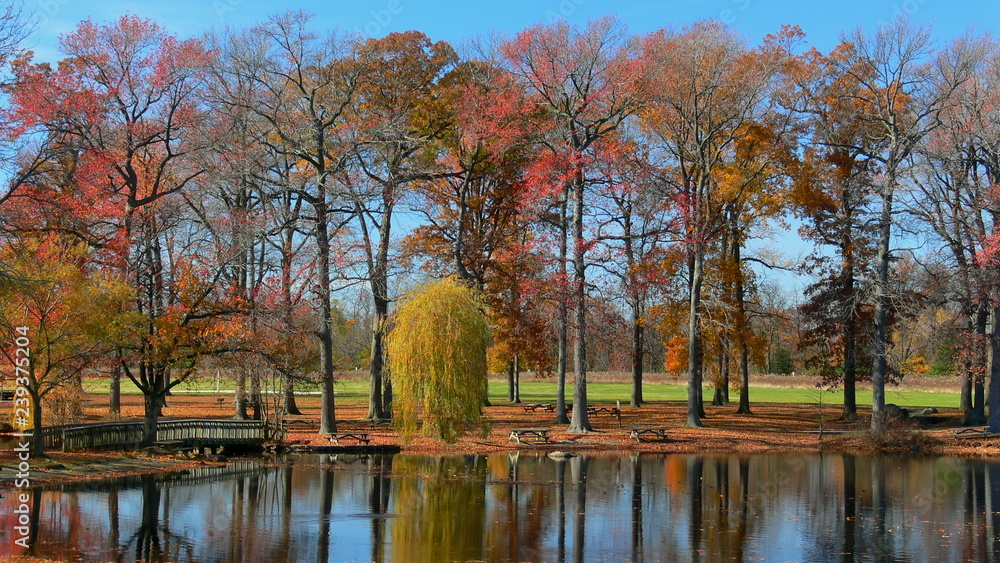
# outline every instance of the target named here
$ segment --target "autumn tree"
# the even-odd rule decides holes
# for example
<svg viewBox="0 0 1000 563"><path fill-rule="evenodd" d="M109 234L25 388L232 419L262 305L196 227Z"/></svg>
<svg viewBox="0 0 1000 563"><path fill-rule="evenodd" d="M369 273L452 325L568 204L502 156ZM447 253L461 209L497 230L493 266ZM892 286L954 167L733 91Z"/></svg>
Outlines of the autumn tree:
<svg viewBox="0 0 1000 563"><path fill-rule="evenodd" d="M686 425L702 427L702 302L706 257L727 224L723 211L732 200L732 195L719 191L720 171L736 140L742 137L750 125L762 121L761 111L770 92L774 76L782 69L782 60L750 51L732 31L717 23L702 22L678 32L659 31L646 39L644 46L651 82L647 107L642 114L643 127L654 144L654 155L661 170L661 181L670 186L678 203L682 234L687 255L688 301L687 330L688 354L688 411Z"/></svg>
<svg viewBox="0 0 1000 563"><path fill-rule="evenodd" d="M393 327L388 340L388 357L393 367L393 376L396 386L396 396L393 404L395 425L406 440L415 434L422 418L424 434L437 436L451 444L470 426L486 427L481 414L482 392L487 376L487 350L489 346L489 327L480 301L470 289L454 279L450 278L429 284L409 297L399 308L393 318Z"/></svg>
<svg viewBox="0 0 1000 563"><path fill-rule="evenodd" d="M873 414L871 423L874 431L883 428L884 390L888 368L890 291L892 250L891 246L895 197L906 174L908 161L921 140L940 125L942 112L953 104L955 90L971 78L973 53L946 50L936 53L932 50L929 29L912 26L902 18L880 27L873 34L867 36L859 29L846 38L843 55L833 59L833 71L843 76L846 84L840 97L843 102L857 109L857 119L866 124L866 142L850 147L879 167L874 187L879 207L873 293L875 335L873 343ZM878 140L873 148L868 138Z"/></svg>
<svg viewBox="0 0 1000 563"><path fill-rule="evenodd" d="M788 184L796 159L793 155L796 138L789 115L776 104L762 109L759 121L746 126L742 134L733 144L729 155L720 171L719 192L728 203L724 210L726 229L723 238L723 267L719 269L726 274L728 300L731 304L733 321L726 339L733 341L739 366L740 394L737 414L751 414L749 395L749 382L751 355L756 339L749 320L755 278L750 261L769 267L775 266L759 256L752 256L745 250L750 239L766 236L769 221L774 222L784 216ZM759 56L773 59L764 66L776 67L786 57L787 47L776 40ZM796 40L799 33L792 31L785 40Z"/></svg>
<svg viewBox="0 0 1000 563"><path fill-rule="evenodd" d="M810 137L806 139L790 195L797 214L806 221L799 231L804 238L815 242L818 251L805 263L806 270L819 278L807 288L801 310L810 322L801 345L816 352L808 360L810 367L817 369L827 385L842 380L844 392L842 419L852 421L857 419L856 382L871 376L870 354L861 352L870 349L872 308L866 285L871 278L875 247L874 224L871 215L874 179L878 172L876 163L865 155L877 150L881 142L869 131L870 123L862 118L857 105L844 92L852 86L837 70L836 61L845 57L848 46L843 44L827 56L812 52L801 60L795 76L801 97L795 109L804 114ZM829 248L834 249L834 256L826 256Z"/></svg>
<svg viewBox="0 0 1000 563"><path fill-rule="evenodd" d="M959 309L962 320L960 331L963 342L956 371L965 376L960 407L966 412L965 422L978 424L985 422L986 378L993 382L995 362L987 344L996 338L988 333L996 323L992 318L996 278L991 243L995 238L994 228L997 212L994 192L998 177L997 140L1000 136L1000 126L994 116L998 100L994 89L1000 75L997 68L998 52L996 43L985 38L967 36L956 41L953 57L964 57L981 50L982 55L970 58L974 68L973 77L956 89L953 103L941 113L941 127L930 133L918 149L920 158L914 176L918 196L909 201L908 210L918 218L941 244L940 258L949 266L950 278L945 286Z"/></svg>
<svg viewBox="0 0 1000 563"><path fill-rule="evenodd" d="M0 252L7 273L16 281L3 284L0 302L0 324L8 334L21 334L31 341L30 356L19 356L12 348L4 347L3 353L11 365L25 366L26 385L33 425L33 455L43 456L43 400L52 392L79 383L83 370L94 366L110 355L132 327L135 316L117 314L133 299L133 292L114 272L97 269L87 258L87 246L71 237L43 233L8 242Z"/></svg>
<svg viewBox="0 0 1000 563"><path fill-rule="evenodd" d="M365 262L365 277L370 287L374 307L370 363L371 384L368 417L375 419L385 419L392 401L391 381L386 378L384 362L384 339L390 303L390 253L396 206L416 182L432 180L441 174L436 163L436 141L444 135L449 125L438 82L457 63L457 55L447 42L433 42L419 31L391 34L381 39L370 39L359 46L359 55L365 63L365 75L351 109L353 117L359 123L352 135L352 177L348 185L355 230L359 233Z"/></svg>
<svg viewBox="0 0 1000 563"><path fill-rule="evenodd" d="M643 372L647 342L648 308L664 285L662 263L665 246L675 234L670 199L658 190L658 185L650 173L648 155L640 148L641 140L623 131L615 141L613 150L604 152L602 161L594 165L604 183L604 188L596 195L592 222L597 224L595 237L603 247L595 264L613 278L618 286L615 290L627 306L631 316L631 360L632 388L629 406L640 407L643 403Z"/></svg>
<svg viewBox="0 0 1000 563"><path fill-rule="evenodd" d="M540 203L533 200L525 176L532 154L536 117L531 115L522 89L512 76L492 62L475 60L460 63L441 80L441 96L450 126L447 132L438 140L440 176L416 185L417 211L426 216L424 223L416 227L404 240L405 253L422 257L425 269L438 276L454 275L482 292L489 305L493 339L491 356L508 375L510 401L518 401L517 384L521 369L527 366L546 372L549 365L543 308L545 281L544 261L538 254L540 237L535 228Z"/></svg>
<svg viewBox="0 0 1000 563"><path fill-rule="evenodd" d="M526 85L534 102L544 110L553 128L538 157L539 177L545 179L538 188L571 205L572 221L561 240L572 239L572 278L571 293L574 310L574 400L569 429L572 433L592 431L587 414L587 253L593 245L592 235L585 230L587 192L592 188L593 172L587 164L597 157L602 141L638 110L640 103L639 89L641 70L632 41L612 18L593 21L583 30L574 29L564 22L546 26L539 25L525 30L504 46L504 58L511 72ZM562 409L556 416L565 415L564 397L558 397L557 404ZM563 361L558 368L564 373Z"/></svg>
<svg viewBox="0 0 1000 563"><path fill-rule="evenodd" d="M12 2L4 6L0 15L0 67L8 71L12 62L23 53L22 43L27 37L32 29L19 5ZM0 120L0 168L11 177L11 181L0 194L0 204L6 201L17 187L23 183L23 176L32 172L34 167L18 163L18 154L23 149L17 145L31 144L24 142L18 142L18 136L11 126L8 114ZM15 82L9 75L0 75L0 86L6 90L17 86ZM35 157L36 164L45 159ZM34 145L46 145L36 141Z"/></svg>
<svg viewBox="0 0 1000 563"><path fill-rule="evenodd" d="M971 110L977 103L973 101L977 96L971 87L962 93L964 99L960 107L944 116L943 127L932 133L920 149L921 161L914 175L917 196L909 205L909 210L942 244L938 257L948 265L949 281L944 286L950 294L948 298L959 306L961 319L958 329L966 346L956 370L964 378L959 407L966 413L966 422L983 422L985 418L985 358L973 351L983 341L987 327L989 305L983 290L987 281L977 259L982 242L987 237L982 219L986 214L987 194L992 181L978 172L977 145L971 137L978 134L966 125L970 120L979 128L982 121L965 113L966 106Z"/></svg>
<svg viewBox="0 0 1000 563"><path fill-rule="evenodd" d="M137 288L135 310L146 319L120 363L126 375L141 389L145 397L146 423L145 443L154 440L156 423L165 393L184 378L170 380L171 370L178 358L155 350L162 343L160 330L172 304L171 280L179 279L170 273L162 237L168 225L158 214L169 208L169 202L203 172L190 164L192 155L203 148L198 130L202 113L200 93L210 56L198 40L178 40L154 23L132 16L125 16L103 27L86 20L60 42L68 58L61 62L58 69L24 60L15 67L19 86L11 96L13 110L25 131L39 131L58 136L63 144L79 151L80 158L73 173L73 182L105 195L105 204L119 209L115 225L100 245L121 273ZM177 321L191 312L172 311Z"/></svg>
<svg viewBox="0 0 1000 563"><path fill-rule="evenodd" d="M301 341L311 339L317 324L307 309L310 301L310 280L315 278L315 268L308 250L313 248L307 196L311 189L312 176L285 144L266 138L269 120L261 117L252 102L260 87L247 65L247 52L267 47L236 34L209 35L209 44L219 56L207 88L215 110L210 119L211 150L204 156L208 173L198 194L185 199L203 223L203 227L217 242L218 251L230 255L230 267L226 275L249 306L251 327L256 335L258 356L281 373L284 414L298 414L294 391L295 382L313 369L309 359L319 357L318 348L302 348ZM246 377L239 370L236 381L236 418L247 418Z"/></svg>
<svg viewBox="0 0 1000 563"><path fill-rule="evenodd" d="M308 181L301 184L299 195L311 211L303 215L310 223L309 233L315 248L315 280L312 293L318 318L315 334L318 342L323 397L320 432L336 432L335 402L333 386L336 331L334 327L332 253L333 240L345 223L346 210L339 181L353 153L345 130L350 124L348 114L355 97L363 68L354 53L354 41L334 35L321 39L307 30L309 15L298 12L273 17L266 23L229 38L232 45L233 101L255 114L253 138L276 154L286 158Z"/></svg>

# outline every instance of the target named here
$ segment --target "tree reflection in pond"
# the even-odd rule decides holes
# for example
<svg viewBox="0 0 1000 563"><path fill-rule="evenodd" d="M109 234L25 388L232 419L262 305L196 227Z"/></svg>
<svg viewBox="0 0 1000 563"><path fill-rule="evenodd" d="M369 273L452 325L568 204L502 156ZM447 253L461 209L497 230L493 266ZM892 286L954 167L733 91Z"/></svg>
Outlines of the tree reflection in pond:
<svg viewBox="0 0 1000 563"><path fill-rule="evenodd" d="M388 456L304 456L270 467L248 463L176 476L150 476L38 490L32 500L33 555L62 560L271 562L328 561L567 561L828 560L855 561L917 559L996 561L1000 545L1000 465L982 460L966 461L948 458L845 456L832 454L731 456L589 455L557 460L533 452L453 457ZM17 553L13 532L14 494L4 494L0 501L0 544Z"/></svg>
<svg viewBox="0 0 1000 563"><path fill-rule="evenodd" d="M391 561L457 561L480 560L485 558L486 486L487 467L485 457L473 456L428 458L404 457L395 460L393 468L396 486L394 504L400 517L390 524L391 548Z"/></svg>

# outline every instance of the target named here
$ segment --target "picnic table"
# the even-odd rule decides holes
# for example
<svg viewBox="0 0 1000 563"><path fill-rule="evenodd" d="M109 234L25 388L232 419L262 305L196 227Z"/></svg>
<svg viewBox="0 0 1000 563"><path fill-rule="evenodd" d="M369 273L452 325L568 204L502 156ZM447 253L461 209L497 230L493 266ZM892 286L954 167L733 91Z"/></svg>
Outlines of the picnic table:
<svg viewBox="0 0 1000 563"><path fill-rule="evenodd" d="M664 427L629 427L629 433L630 437L640 443L643 439L649 440L660 440L667 441L668 438L666 433L667 429Z"/></svg>
<svg viewBox="0 0 1000 563"><path fill-rule="evenodd" d="M603 413L610 415L615 415L620 414L620 408L612 406L610 407L599 407L589 406L588 409L589 414L597 415Z"/></svg>
<svg viewBox="0 0 1000 563"><path fill-rule="evenodd" d="M356 441L360 444L369 444L370 441L368 433L362 432L339 432L337 433L333 433L329 435L329 440L339 445L341 440L352 440Z"/></svg>
<svg viewBox="0 0 1000 563"><path fill-rule="evenodd" d="M536 403L530 404L523 405L526 412L533 412L539 410L550 412L555 411L555 406L551 404L547 403L541 404Z"/></svg>
<svg viewBox="0 0 1000 563"><path fill-rule="evenodd" d="M530 442L543 442L547 443L551 440L548 434L549 430L545 428L515 428L510 430L509 440L515 441L520 444L525 442L527 440Z"/></svg>

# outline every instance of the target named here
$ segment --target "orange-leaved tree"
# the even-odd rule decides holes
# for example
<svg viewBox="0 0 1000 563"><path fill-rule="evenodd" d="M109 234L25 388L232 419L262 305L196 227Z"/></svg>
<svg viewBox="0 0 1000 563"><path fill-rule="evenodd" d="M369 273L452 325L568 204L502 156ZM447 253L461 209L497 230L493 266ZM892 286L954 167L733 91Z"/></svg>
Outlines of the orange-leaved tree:
<svg viewBox="0 0 1000 563"><path fill-rule="evenodd" d="M720 173L737 140L747 132L748 126L761 122L777 75L783 68L782 58L768 55L766 46L756 50L748 49L734 31L714 22L702 22L678 32L661 31L647 38L644 48L652 84L648 101L641 115L643 127L653 142L664 179L674 188L688 262L688 408L686 424L692 427L702 427L702 303L706 258L727 226L726 210L738 193L720 191Z"/></svg>
<svg viewBox="0 0 1000 563"><path fill-rule="evenodd" d="M33 452L42 456L43 399L53 391L79 382L84 370L97 364L123 342L138 319L134 313L128 312L127 304L134 299L134 293L116 273L96 268L89 260L87 246L65 235L45 234L9 242L0 249L0 258L12 280L0 287L0 325L6 334L19 335L26 345L15 347L15 338L1 350L11 365L18 366L16 377L28 396L15 397L15 407L30 409L33 426Z"/></svg>

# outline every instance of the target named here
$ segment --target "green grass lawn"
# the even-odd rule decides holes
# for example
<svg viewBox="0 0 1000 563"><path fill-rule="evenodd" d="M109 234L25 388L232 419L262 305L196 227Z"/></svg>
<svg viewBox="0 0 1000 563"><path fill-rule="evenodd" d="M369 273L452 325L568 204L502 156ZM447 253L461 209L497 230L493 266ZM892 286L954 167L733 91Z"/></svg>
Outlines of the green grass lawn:
<svg viewBox="0 0 1000 563"><path fill-rule="evenodd" d="M925 407L958 408L960 393L953 393L897 390L891 387L886 389L886 401L906 408ZM814 389L761 387L751 388L750 397L752 403L782 403L817 404L820 400L820 393ZM588 386L588 398L590 403L628 403L631 391L631 383L590 382ZM646 402L683 402L687 400L687 385L668 383L645 383L643 391ZM555 400L556 386L555 381L526 381L521 383L521 400L525 403L547 403ZM342 380L335 383L337 397L345 399L367 399L370 382L362 380ZM201 379L181 384L175 391L182 392L194 390L213 392L216 387L215 381L210 379ZM507 385L505 381L490 381L490 399L496 405L507 401ZM107 381L85 380L85 390L92 393L108 393ZM827 391L822 394L822 403L827 404L841 404L843 399L842 391ZM871 391L858 389L857 400L859 406L871 405ZM122 381L122 393L139 393L131 381ZM298 385L297 391L319 391L319 386ZM233 389L233 382L222 380L220 389ZM710 401L714 390L706 387L704 393L706 401ZM730 391L730 402L738 401L738 391ZM573 390L572 385L567 385L567 400L571 402Z"/></svg>
<svg viewBox="0 0 1000 563"><path fill-rule="evenodd" d="M906 408L923 407L941 407L958 408L960 393L940 393L920 391L899 391L889 388L886 392L886 401ZM816 404L821 400L818 390L790 388L756 388L750 388L750 402ZM588 383L588 400L592 403L613 403L617 400L627 405L631 392L631 383ZM643 386L643 397L648 402L687 402L687 386L678 384L648 383ZM530 403L541 402L553 402L556 387L554 382L522 382L520 395L522 402ZM505 382L490 382L490 400L507 401L507 387ZM827 404L842 404L844 394L840 391L827 391L822 394L822 403ZM867 390L857 390L857 405L871 405L872 393ZM704 391L705 401L711 401L714 389L706 387ZM739 392L734 390L730 392L730 402L738 402ZM572 386L567 386L567 401L572 400Z"/></svg>

